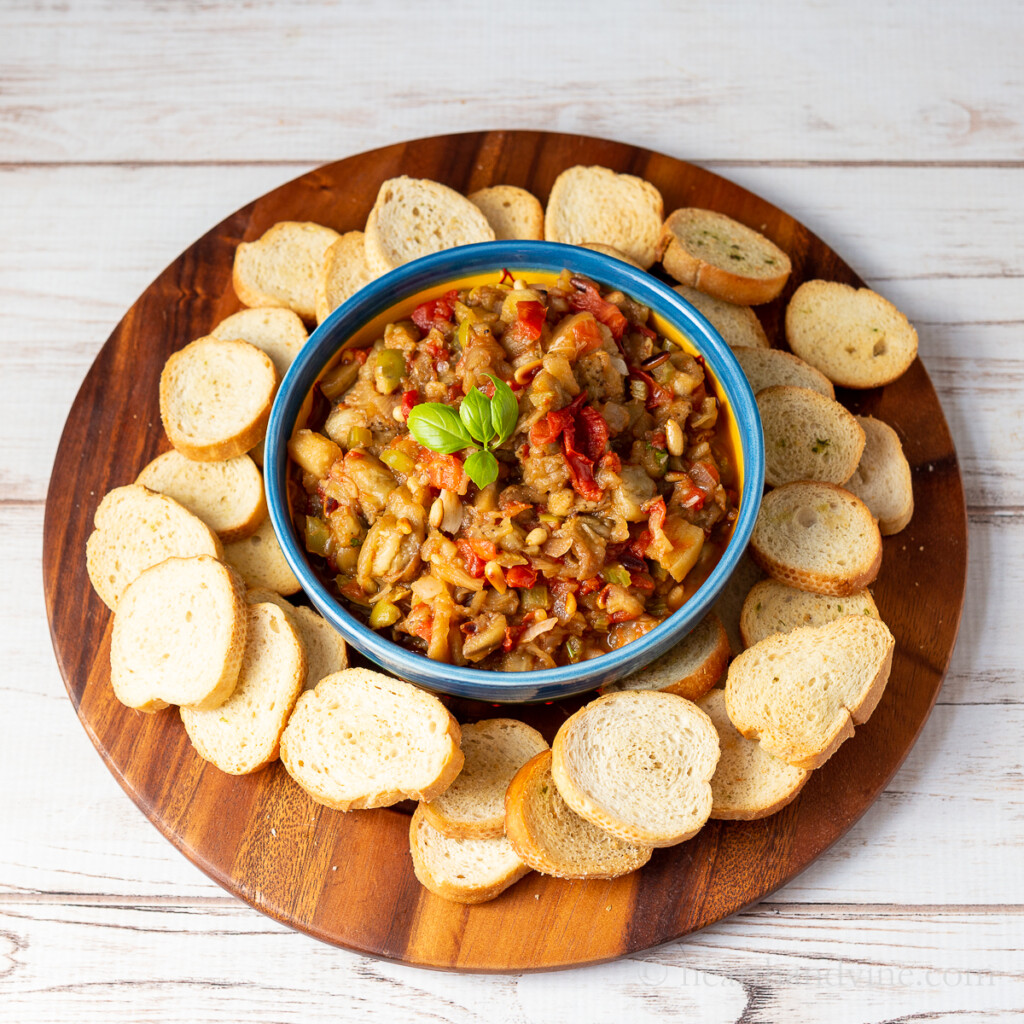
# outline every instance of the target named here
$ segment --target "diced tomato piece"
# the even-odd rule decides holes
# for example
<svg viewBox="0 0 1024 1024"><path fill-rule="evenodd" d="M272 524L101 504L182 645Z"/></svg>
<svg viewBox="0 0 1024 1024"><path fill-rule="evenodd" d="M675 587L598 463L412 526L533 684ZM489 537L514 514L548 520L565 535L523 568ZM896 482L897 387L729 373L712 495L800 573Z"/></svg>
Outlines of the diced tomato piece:
<svg viewBox="0 0 1024 1024"><path fill-rule="evenodd" d="M621 458L614 451L608 451L601 457L599 465L602 467L616 473L620 473L622 468Z"/></svg>
<svg viewBox="0 0 1024 1024"><path fill-rule="evenodd" d="M579 592L580 596L585 596L601 589L604 584L600 577L594 576L582 581L580 585Z"/></svg>
<svg viewBox="0 0 1024 1024"><path fill-rule="evenodd" d="M418 390L415 389L403 392L401 407L403 417L407 420L410 413L414 407L422 402Z"/></svg>
<svg viewBox="0 0 1024 1024"><path fill-rule="evenodd" d="M345 363L356 361L363 365L367 360L370 350L369 348L357 348L353 349L346 349L342 355L342 362Z"/></svg>
<svg viewBox="0 0 1024 1024"><path fill-rule="evenodd" d="M644 559L653 538L650 529L644 529L637 537L636 539L630 542L629 546L634 555Z"/></svg>
<svg viewBox="0 0 1024 1024"><path fill-rule="evenodd" d="M702 461L698 461L693 464L689 472L697 485L706 490L713 490L720 482L720 475L716 466L710 462Z"/></svg>
<svg viewBox="0 0 1024 1024"><path fill-rule="evenodd" d="M646 407L649 411L672 401L672 392L662 386L649 374L635 367L630 366L629 371L629 377L641 380L648 386L648 396L646 402Z"/></svg>
<svg viewBox="0 0 1024 1024"><path fill-rule="evenodd" d="M660 449L665 450L667 445L666 434L662 431L658 431L651 435L650 443L655 447Z"/></svg>
<svg viewBox="0 0 1024 1024"><path fill-rule="evenodd" d="M464 539L460 539L456 543L457 548L466 570L469 575L475 578L483 578L485 565L485 560L481 558L474 552L470 542Z"/></svg>
<svg viewBox="0 0 1024 1024"><path fill-rule="evenodd" d="M461 381L457 381L449 386L447 398L448 404L452 405L464 396L463 386Z"/></svg>
<svg viewBox="0 0 1024 1024"><path fill-rule="evenodd" d="M706 498L705 492L698 488L689 476L685 476L675 484L672 498L673 502L684 508L695 511L703 508Z"/></svg>
<svg viewBox="0 0 1024 1024"><path fill-rule="evenodd" d="M547 312L543 304L537 301L518 302L516 309L516 313L521 335L531 340L540 339L543 326L546 321Z"/></svg>
<svg viewBox="0 0 1024 1024"><path fill-rule="evenodd" d="M580 357L603 347L604 339L598 326L596 318L583 317L574 322L572 331L576 349L576 358Z"/></svg>
<svg viewBox="0 0 1024 1024"><path fill-rule="evenodd" d="M608 424L598 411L589 405L580 409L575 422L575 438L579 443L576 447L593 462L597 462L607 450L610 433Z"/></svg>
<svg viewBox="0 0 1024 1024"><path fill-rule="evenodd" d="M647 503L647 510L649 514L649 524L652 535L662 531L667 514L667 510L664 498L660 496L654 501Z"/></svg>
<svg viewBox="0 0 1024 1024"><path fill-rule="evenodd" d="M502 646L503 651L510 652L518 643L521 636L525 631L526 625L513 625L506 627L504 640Z"/></svg>
<svg viewBox="0 0 1024 1024"><path fill-rule="evenodd" d="M531 429L530 440L532 444L539 445L556 441L569 423L573 422L577 412L587 399L586 392L579 395L573 402L561 409L549 411L546 416L535 423Z"/></svg>
<svg viewBox="0 0 1024 1024"><path fill-rule="evenodd" d="M429 642L432 632L433 618L430 606L424 602L420 602L411 609L403 624L403 628L409 633Z"/></svg>
<svg viewBox="0 0 1024 1024"><path fill-rule="evenodd" d="M420 452L420 464L424 467L429 483L438 490L448 490L458 493L463 492L466 478L462 460L457 455L442 455L421 447Z"/></svg>
<svg viewBox="0 0 1024 1024"><path fill-rule="evenodd" d="M649 592L653 592L655 588L655 582L652 576L646 572L640 572L636 573L631 573L631 585L633 588Z"/></svg>
<svg viewBox="0 0 1024 1024"><path fill-rule="evenodd" d="M573 277L572 283L576 290L569 298L569 304L574 310L592 312L596 319L608 327L616 341L620 341L628 325L626 317L617 306L601 297L597 287L593 282L581 277Z"/></svg>
<svg viewBox="0 0 1024 1024"><path fill-rule="evenodd" d="M475 554L486 561L492 560L497 557L497 547L493 542L482 538L470 538L469 543Z"/></svg>
<svg viewBox="0 0 1024 1024"><path fill-rule="evenodd" d="M411 316L412 321L422 332L427 332L438 323L450 323L454 312L454 298L457 297L457 292L449 292L442 298L429 300L416 307Z"/></svg>
<svg viewBox="0 0 1024 1024"><path fill-rule="evenodd" d="M536 583L538 574L537 571L527 566L513 566L505 571L505 578L507 585L516 588L532 588Z"/></svg>

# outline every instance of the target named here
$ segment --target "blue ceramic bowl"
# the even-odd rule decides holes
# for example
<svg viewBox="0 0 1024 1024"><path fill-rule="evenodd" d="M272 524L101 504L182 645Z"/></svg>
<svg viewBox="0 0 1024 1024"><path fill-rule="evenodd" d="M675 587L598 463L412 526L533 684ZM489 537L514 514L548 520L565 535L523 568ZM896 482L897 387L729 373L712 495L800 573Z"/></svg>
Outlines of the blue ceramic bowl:
<svg viewBox="0 0 1024 1024"><path fill-rule="evenodd" d="M281 384L270 417L265 448L264 468L270 517L287 560L314 605L356 649L391 673L435 691L462 697L502 703L533 702L567 697L625 677L655 658L683 638L705 615L739 561L752 531L763 489L764 445L757 405L743 372L723 339L697 310L656 278L623 262L587 249L546 242L506 241L459 247L416 260L370 283L330 315L301 350ZM730 418L734 451L741 466L740 512L730 541L716 568L688 602L645 636L599 658L547 670L523 672L490 671L435 662L400 647L362 623L324 586L308 562L303 542L293 524L287 500L287 444L312 387L334 356L353 339L364 345L380 335L384 323L407 316L417 302L483 280L495 281L505 267L518 277L541 280L566 268L623 292L651 308L658 330L669 336L683 336L702 355Z"/></svg>

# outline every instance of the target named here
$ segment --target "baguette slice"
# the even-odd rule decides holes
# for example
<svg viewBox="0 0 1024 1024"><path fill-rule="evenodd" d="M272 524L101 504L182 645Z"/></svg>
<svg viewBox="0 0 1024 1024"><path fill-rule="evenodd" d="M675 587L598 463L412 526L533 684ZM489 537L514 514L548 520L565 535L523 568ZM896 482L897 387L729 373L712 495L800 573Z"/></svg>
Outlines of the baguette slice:
<svg viewBox="0 0 1024 1024"><path fill-rule="evenodd" d="M801 627L789 633L771 636L745 651L731 664L725 690L727 714L740 733L751 739L759 739L765 750L802 769L819 768L854 731L854 726L867 722L882 696L890 671L894 645L893 636L882 621L862 615L846 616L820 626Z"/></svg>
<svg viewBox="0 0 1024 1024"><path fill-rule="evenodd" d="M839 403L811 389L789 385L778 385L761 390L756 397L765 437L765 481L771 488L794 481L820 481L841 485L852 476L860 460L865 444L865 433L853 415Z"/></svg>
<svg viewBox="0 0 1024 1024"><path fill-rule="evenodd" d="M561 796L551 774L551 751L541 751L515 774L505 797L505 828L508 839L519 856L529 867L541 873L565 879L612 879L639 869L651 858L652 848L635 845L616 838L572 811Z"/></svg>
<svg viewBox="0 0 1024 1024"><path fill-rule="evenodd" d="M560 727L552 747L552 774L561 795L573 811L616 837L637 845L661 847L674 845L694 836L707 820L712 804L710 781L719 757L718 736L709 718L690 700L658 691L627 691L600 697L575 713Z"/></svg>
<svg viewBox="0 0 1024 1024"><path fill-rule="evenodd" d="M674 211L664 223L658 244L658 257L669 274L681 283L695 288L723 301L743 305L755 305L769 302L780 294L791 272L791 262L786 253L758 232L720 213L696 208L685 208Z"/></svg>
<svg viewBox="0 0 1024 1024"><path fill-rule="evenodd" d="M621 681L608 684L599 688L601 694L632 690L655 690L670 693L695 701L713 687L727 667L730 654L730 642L724 626L716 614L712 611L680 642L650 664Z"/></svg>
<svg viewBox="0 0 1024 1024"><path fill-rule="evenodd" d="M601 243L593 242L582 243L582 247L622 261L641 270L647 269L637 261L613 246Z"/></svg>
<svg viewBox="0 0 1024 1024"><path fill-rule="evenodd" d="M742 556L715 603L713 609L722 622L728 636L732 655L738 654L745 648L740 631L741 612L746 597L753 585L765 577L760 567L749 557L749 548Z"/></svg>
<svg viewBox="0 0 1024 1024"><path fill-rule="evenodd" d="M362 231L351 231L341 236L326 251L316 286L316 320L321 324L334 310L377 276L370 268L366 260L365 237Z"/></svg>
<svg viewBox="0 0 1024 1024"><path fill-rule="evenodd" d="M403 176L384 181L365 226L365 255L371 271L379 275L420 257L457 246L495 240L494 232L479 208L458 192L434 181Z"/></svg>
<svg viewBox="0 0 1024 1024"><path fill-rule="evenodd" d="M301 585L288 564L273 529L272 523L268 516L253 534L241 540L229 543L224 548L224 558L241 573L248 587L255 589L267 589L283 595L293 594L301 590Z"/></svg>
<svg viewBox="0 0 1024 1024"><path fill-rule="evenodd" d="M249 774L277 759L280 738L302 687L306 672L306 657L301 643L283 611L272 604L249 604L247 640L236 687L225 702L212 709L181 708L180 713L186 732L199 755L226 773L234 775Z"/></svg>
<svg viewBox="0 0 1024 1024"><path fill-rule="evenodd" d="M680 284L673 289L706 317L730 347L747 347L758 350L769 350L770 342L754 310L749 305L739 305L721 300L689 286Z"/></svg>
<svg viewBox="0 0 1024 1024"><path fill-rule="evenodd" d="M433 828L420 805L413 814L410 825L410 850L417 879L431 892L448 901L464 904L477 904L492 900L528 873L530 869L519 857L506 838L474 839L458 839L447 837Z"/></svg>
<svg viewBox="0 0 1024 1024"><path fill-rule="evenodd" d="M872 514L860 499L840 487L826 483L801 481L786 484L765 494L751 537L750 555L769 575L791 586L821 594L844 596L863 590L877 577L882 558L881 536Z"/></svg>
<svg viewBox="0 0 1024 1024"><path fill-rule="evenodd" d="M497 240L516 239L542 240L544 236L544 211L538 199L527 190L512 185L497 185L470 193L467 198L481 210L491 227Z"/></svg>
<svg viewBox="0 0 1024 1024"><path fill-rule="evenodd" d="M459 725L437 698L412 685L370 670L351 668L323 678L312 691L302 693L281 739L280 758L291 777L315 801L341 811L388 806L405 799L431 800L448 788L463 766Z"/></svg>
<svg viewBox="0 0 1024 1024"><path fill-rule="evenodd" d="M232 280L235 292L242 303L250 307L286 307L308 321L315 317L316 283L322 267L326 250L341 236L331 229L311 222L284 221L275 224L254 242L241 244L237 247L233 266Z"/></svg>
<svg viewBox="0 0 1024 1024"><path fill-rule="evenodd" d="M247 591L247 599L250 604L271 603L281 609L302 643L307 658L307 669L303 688L310 691L323 678L348 667L347 645L343 637L321 616L311 609L304 606L295 606L274 591L260 589Z"/></svg>
<svg viewBox="0 0 1024 1024"><path fill-rule="evenodd" d="M830 399L836 398L833 385L821 372L791 353L776 349L734 345L732 351L746 376L755 395L766 388L778 385L792 385L813 390Z"/></svg>
<svg viewBox="0 0 1024 1024"><path fill-rule="evenodd" d="M308 339L308 334L301 318L292 310L279 307L257 307L244 309L228 317L213 328L209 335L219 339L245 341L264 352L271 358L279 378L283 379L292 362Z"/></svg>
<svg viewBox="0 0 1024 1024"><path fill-rule="evenodd" d="M115 613L111 639L111 680L115 695L126 706L149 713L175 704L214 709L229 698L237 683L246 643L248 624L243 582L234 571L210 555L185 558L173 557L147 569L127 587Z"/></svg>
<svg viewBox="0 0 1024 1024"><path fill-rule="evenodd" d="M579 246L596 242L612 246L645 270L653 264L664 209L661 194L652 184L636 176L616 173L605 167L577 165L561 172L552 186L545 214L545 239Z"/></svg>
<svg viewBox="0 0 1024 1024"><path fill-rule="evenodd" d="M172 498L202 520L225 542L241 539L253 534L267 515L262 476L252 459L246 455L215 463L195 462L175 450L159 456L147 465L138 476L136 483Z"/></svg>
<svg viewBox="0 0 1024 1024"><path fill-rule="evenodd" d="M821 625L847 615L864 615L879 618L878 611L869 591L865 590L842 597L837 597L811 593L788 586L773 579L758 582L750 591L744 603L740 620L740 629L744 645L749 647L774 634L785 633L802 626Z"/></svg>
<svg viewBox="0 0 1024 1024"><path fill-rule="evenodd" d="M224 552L220 541L209 527L175 500L136 484L116 488L105 495L97 509L94 519L95 529L88 539L86 549L87 572L95 590L108 607L115 610L126 588L144 571L168 558L204 555L220 558Z"/></svg>
<svg viewBox="0 0 1024 1024"><path fill-rule="evenodd" d="M698 706L711 718L719 735L721 756L711 783L713 802L710 818L714 820L754 820L772 815L790 803L798 794L811 775L810 771L796 767L766 751L760 742L745 738L733 725L726 711L724 690L714 689L698 702Z"/></svg>
<svg viewBox="0 0 1024 1024"><path fill-rule="evenodd" d="M793 352L825 374L836 385L861 389L882 386L900 377L915 359L918 348L917 333L904 315L883 297L866 288L857 289L837 282L813 280L805 282L796 290L787 307L785 321L786 337Z"/></svg>
<svg viewBox="0 0 1024 1024"><path fill-rule="evenodd" d="M866 444L859 465L845 486L863 501L878 520L881 535L890 535L900 532L909 522L913 515L914 503L911 471L898 435L888 424L868 416L855 417L866 434Z"/></svg>
<svg viewBox="0 0 1024 1024"><path fill-rule="evenodd" d="M425 817L433 828L450 838L469 839L489 839L504 835L504 801L506 790L519 768L537 753L548 749L548 744L541 734L526 724L512 719L491 719L461 726L461 747L465 760L462 770L445 792L421 806Z"/></svg>
<svg viewBox="0 0 1024 1024"><path fill-rule="evenodd" d="M186 457L199 461L222 461L242 455L263 440L278 381L274 365L268 355L247 342L204 337L189 344L168 359L161 374L159 392L161 418L170 443Z"/></svg>

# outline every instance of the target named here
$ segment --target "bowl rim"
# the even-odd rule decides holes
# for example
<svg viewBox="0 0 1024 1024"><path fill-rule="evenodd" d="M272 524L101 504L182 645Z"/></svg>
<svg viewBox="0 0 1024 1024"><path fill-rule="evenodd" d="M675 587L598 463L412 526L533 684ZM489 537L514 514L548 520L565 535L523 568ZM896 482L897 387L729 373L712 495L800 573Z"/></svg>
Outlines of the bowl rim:
<svg viewBox="0 0 1024 1024"><path fill-rule="evenodd" d="M445 250L408 263L369 283L330 314L314 331L281 381L270 415L264 453L264 471L269 517L285 558L312 603L343 636L372 661L403 678L447 694L499 703L519 703L571 696L624 677L647 664L681 640L704 617L734 571L749 541L763 492L764 446L759 414L751 387L724 339L694 306L649 272L593 250L552 242L514 240L482 243ZM332 356L371 320L423 290L489 271L557 273L566 266L606 287L616 287L678 326L709 362L735 422L742 451L744 477L738 517L730 541L714 570L686 603L646 635L598 658L551 669L512 672L464 667L436 661L403 648L360 622L326 589L306 559L291 521L287 498L287 443L306 395Z"/></svg>

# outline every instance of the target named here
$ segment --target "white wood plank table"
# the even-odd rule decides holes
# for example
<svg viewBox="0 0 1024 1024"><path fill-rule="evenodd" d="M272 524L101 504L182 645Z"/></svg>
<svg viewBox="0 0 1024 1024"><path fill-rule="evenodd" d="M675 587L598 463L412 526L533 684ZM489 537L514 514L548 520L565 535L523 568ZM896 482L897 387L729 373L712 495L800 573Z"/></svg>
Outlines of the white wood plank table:
<svg viewBox="0 0 1024 1024"><path fill-rule="evenodd" d="M972 7L951 3L685 3L468 5L290 3L5 1L0 12L0 515L6 584L0 591L0 771L0 1022L273 1021L759 1021L1019 1020L1024 1013L1024 694L1018 602L1024 594L1024 251L1020 238L1024 217L1024 13L1012 0ZM329 947L280 926L226 895L161 839L114 783L79 726L52 658L42 601L39 560L43 506L53 453L74 393L101 344L135 297L181 249L234 208L314 165L400 139L451 131L506 127L573 131L619 139L700 163L747 186L798 217L911 317L956 439L969 500L971 561L966 611L952 668L921 739L887 791L849 835L798 879L758 907L684 941L600 968L524 977L453 976L388 965Z"/></svg>

